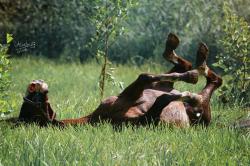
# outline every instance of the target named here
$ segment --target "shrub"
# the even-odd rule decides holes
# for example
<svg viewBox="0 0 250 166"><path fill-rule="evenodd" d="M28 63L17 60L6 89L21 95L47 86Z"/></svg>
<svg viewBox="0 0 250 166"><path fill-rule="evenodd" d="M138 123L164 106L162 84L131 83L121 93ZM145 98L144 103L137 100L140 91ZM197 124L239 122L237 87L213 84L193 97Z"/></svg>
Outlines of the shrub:
<svg viewBox="0 0 250 166"><path fill-rule="evenodd" d="M6 100L8 95L7 92L8 89L10 84L9 72L10 66L10 62L7 58L7 55L8 43L10 43L12 39L11 35L7 34L7 44L0 44L0 113L7 113L8 111L8 105L7 100Z"/></svg>
<svg viewBox="0 0 250 166"><path fill-rule="evenodd" d="M249 105L249 101L250 89L249 79L250 79L249 75L250 67L250 55L249 57L250 49L250 27L246 21L242 18L233 13L228 4L224 4L224 10L225 16L224 14L223 31L223 38L219 41L219 45L221 45L223 50L223 54L219 54L217 57L218 61L215 66L219 67L224 71L225 75L227 75L225 84L220 90L222 102L226 102L230 101L230 103L239 103L244 106Z"/></svg>

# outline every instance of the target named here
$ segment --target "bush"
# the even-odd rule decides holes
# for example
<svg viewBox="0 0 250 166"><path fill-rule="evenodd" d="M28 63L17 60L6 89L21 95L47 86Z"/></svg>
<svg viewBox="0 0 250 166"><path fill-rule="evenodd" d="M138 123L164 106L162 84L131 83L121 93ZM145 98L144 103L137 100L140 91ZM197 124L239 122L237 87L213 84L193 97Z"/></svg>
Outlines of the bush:
<svg viewBox="0 0 250 166"><path fill-rule="evenodd" d="M249 81L250 81L250 77L249 73L250 69L250 27L246 21L242 18L233 13L228 4L224 4L224 10L225 16L224 14L223 31L223 36L219 43L223 49L223 53L217 56L218 62L214 65L221 68L227 76L227 79L224 85L220 91L221 95L222 102L239 103L244 106L249 105L250 86Z"/></svg>
<svg viewBox="0 0 250 166"><path fill-rule="evenodd" d="M18 0L14 1L3 1L2 6L0 9L0 15L1 19L0 24L2 23L5 30L12 33L15 37L12 46L11 44L12 54L24 54L26 53L46 56L52 58L57 58L63 55L67 58L74 59L72 58L78 57L84 44L90 37L94 31L90 24L89 18L92 13L92 0L86 0L73 1L69 0L65 1L53 0ZM18 43L21 45L27 43L29 44L34 43L34 48L28 48L28 52L24 50L17 52Z"/></svg>
<svg viewBox="0 0 250 166"><path fill-rule="evenodd" d="M9 72L10 66L10 62L7 58L7 55L6 55L8 48L8 43L11 42L12 38L11 35L7 34L7 44L0 44L0 113L4 113L8 112L8 104L7 102L8 90L10 83Z"/></svg>

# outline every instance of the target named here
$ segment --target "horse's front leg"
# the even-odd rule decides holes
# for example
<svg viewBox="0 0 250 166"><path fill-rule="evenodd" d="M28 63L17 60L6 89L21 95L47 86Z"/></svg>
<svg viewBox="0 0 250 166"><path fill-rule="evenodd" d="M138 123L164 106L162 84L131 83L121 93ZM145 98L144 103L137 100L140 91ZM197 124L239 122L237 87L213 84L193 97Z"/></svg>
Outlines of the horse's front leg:
<svg viewBox="0 0 250 166"><path fill-rule="evenodd" d="M175 34L171 33L170 33L167 38L164 52L162 56L165 59L174 65L174 67L167 72L166 73L166 74L173 73L182 73L188 71L192 69L192 63L183 58L176 54L174 50L178 47L179 43L179 39ZM149 88L162 91L169 92L173 89L174 83L175 82L164 81L160 81L162 82L156 82L152 84Z"/></svg>

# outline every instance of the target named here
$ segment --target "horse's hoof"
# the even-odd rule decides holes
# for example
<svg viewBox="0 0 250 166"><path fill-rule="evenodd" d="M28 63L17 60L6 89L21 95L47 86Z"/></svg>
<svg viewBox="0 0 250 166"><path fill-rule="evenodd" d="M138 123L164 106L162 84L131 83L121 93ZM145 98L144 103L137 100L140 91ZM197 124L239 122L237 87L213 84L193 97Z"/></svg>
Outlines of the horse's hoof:
<svg viewBox="0 0 250 166"><path fill-rule="evenodd" d="M166 45L166 49L173 50L175 50L178 46L180 41L178 37L176 37L178 36L172 33L170 33L167 38Z"/></svg>
<svg viewBox="0 0 250 166"><path fill-rule="evenodd" d="M186 74L184 80L184 81L188 83L195 84L198 82L198 78L199 74L197 70L193 70L186 72Z"/></svg>
<svg viewBox="0 0 250 166"><path fill-rule="evenodd" d="M166 60L171 62L175 64L179 63L178 62L178 57L175 53L174 51L177 47L179 44L179 39L175 34L171 33L170 33L167 38L165 50L163 54L163 56Z"/></svg>
<svg viewBox="0 0 250 166"><path fill-rule="evenodd" d="M204 43L200 43L199 46L197 53L196 62L196 66L197 70L199 68L203 68L205 67L208 56L209 50L206 44Z"/></svg>

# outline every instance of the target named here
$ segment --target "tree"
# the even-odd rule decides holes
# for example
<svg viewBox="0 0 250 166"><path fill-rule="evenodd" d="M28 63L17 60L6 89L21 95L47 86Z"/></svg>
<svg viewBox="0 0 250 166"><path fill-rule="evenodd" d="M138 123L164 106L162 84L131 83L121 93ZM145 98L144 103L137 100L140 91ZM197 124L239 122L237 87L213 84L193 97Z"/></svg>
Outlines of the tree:
<svg viewBox="0 0 250 166"><path fill-rule="evenodd" d="M99 83L100 95L101 99L103 98L105 90L106 81L110 81L113 85L122 87L122 82L116 82L113 75L114 69L111 65L111 63L109 60L110 47L116 42L117 37L124 33L124 28L121 24L127 16L128 8L132 7L134 4L132 0L125 1L119 0L97 0L95 7L95 15L92 16L92 21L96 28L96 35L92 38L90 43L85 47L91 47L97 50L96 55L97 57L103 59L103 63L99 79Z"/></svg>

